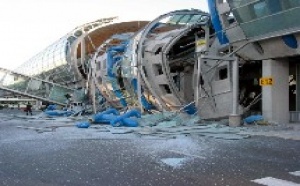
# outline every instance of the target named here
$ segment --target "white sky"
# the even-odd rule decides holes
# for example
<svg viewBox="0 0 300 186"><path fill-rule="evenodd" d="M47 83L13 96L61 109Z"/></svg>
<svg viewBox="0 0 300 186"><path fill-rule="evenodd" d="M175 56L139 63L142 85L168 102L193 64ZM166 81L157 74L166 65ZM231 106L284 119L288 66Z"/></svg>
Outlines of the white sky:
<svg viewBox="0 0 300 186"><path fill-rule="evenodd" d="M119 21L142 20L152 20L158 16L173 10L194 8L208 11L206 0L118 0L32 0L0 0L0 25L1 43L0 47L1 55L0 67L13 70L42 50L78 26L88 22L94 21L101 18L112 16L119 16Z"/></svg>

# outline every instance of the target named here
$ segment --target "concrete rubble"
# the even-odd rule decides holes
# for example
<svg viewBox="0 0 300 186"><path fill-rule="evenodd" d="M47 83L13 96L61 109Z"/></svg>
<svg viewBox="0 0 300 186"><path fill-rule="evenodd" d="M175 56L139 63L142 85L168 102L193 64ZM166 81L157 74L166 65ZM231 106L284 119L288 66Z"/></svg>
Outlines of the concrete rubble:
<svg viewBox="0 0 300 186"><path fill-rule="evenodd" d="M227 126L228 122L227 120L212 121L205 121L197 116L189 115L181 113L174 114L173 112L168 112L142 115L142 118L133 118L139 123L139 127L115 127L108 124L91 124L88 129L80 129L76 127L76 122L81 122L88 121L91 115L86 115L74 117L73 116L67 117L49 117L40 111L33 116L26 116L21 113L7 115L1 118L5 121L12 120L20 120L20 125L15 127L21 129L34 131L38 133L53 133L59 128L67 128L64 130L70 130L70 128L76 128L71 130L86 130L85 133L92 132L97 132L101 136L109 135L116 136L131 134L137 138L153 138L174 139L184 135L184 137L191 136L197 136L225 140L238 140L250 138L252 136L256 135L271 136L289 139L300 140L300 136L299 133L300 127L287 126L277 125L245 125L242 127L231 127Z"/></svg>

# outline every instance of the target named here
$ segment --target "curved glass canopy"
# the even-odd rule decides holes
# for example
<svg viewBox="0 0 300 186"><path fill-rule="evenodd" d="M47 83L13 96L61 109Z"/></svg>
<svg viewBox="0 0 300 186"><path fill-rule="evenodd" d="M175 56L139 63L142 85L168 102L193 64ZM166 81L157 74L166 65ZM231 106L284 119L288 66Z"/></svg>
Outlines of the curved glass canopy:
<svg viewBox="0 0 300 186"><path fill-rule="evenodd" d="M299 30L300 25L298 20L300 16L300 0L228 0L233 14L243 30L245 34L248 38L263 36L282 31L288 32L292 32L295 30Z"/></svg>
<svg viewBox="0 0 300 186"><path fill-rule="evenodd" d="M67 36L62 37L64 38L59 39L59 40L48 47L43 51L39 53L35 56L25 63L23 64L14 71L16 71L20 73L32 76L36 76L44 72L46 72L52 70L68 63L66 59L67 58L68 48L68 43Z"/></svg>
<svg viewBox="0 0 300 186"><path fill-rule="evenodd" d="M71 50L77 50L78 46L72 49L72 45L75 41L79 39L85 34L93 30L112 22L116 18L116 17L100 19L96 21L82 25L76 28L72 31L61 38L30 59L15 70L16 72L30 76L36 77L50 81L62 84L66 84L76 82L81 79L80 74L77 74L75 70L73 69L77 67L77 61L76 57L71 56Z"/></svg>

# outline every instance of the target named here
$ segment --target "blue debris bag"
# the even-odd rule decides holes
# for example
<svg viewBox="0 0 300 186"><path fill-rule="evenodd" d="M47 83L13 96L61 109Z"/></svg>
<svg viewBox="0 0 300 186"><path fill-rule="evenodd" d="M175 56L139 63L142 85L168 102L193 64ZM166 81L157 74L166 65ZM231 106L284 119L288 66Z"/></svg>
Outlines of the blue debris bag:
<svg viewBox="0 0 300 186"><path fill-rule="evenodd" d="M79 128L89 128L90 124L89 122L79 122L75 124L77 125L76 126Z"/></svg>
<svg viewBox="0 0 300 186"><path fill-rule="evenodd" d="M52 105L47 105L49 106L45 109L48 111L51 111L56 110L56 105L50 104Z"/></svg>
<svg viewBox="0 0 300 186"><path fill-rule="evenodd" d="M46 115L51 116L67 116L67 117L72 115L73 113L74 115L74 111L68 111L54 110L48 110L44 112Z"/></svg>
<svg viewBox="0 0 300 186"><path fill-rule="evenodd" d="M244 119L244 122L248 124L251 124L257 121L264 120L262 115L253 115L251 116L250 116Z"/></svg>
<svg viewBox="0 0 300 186"><path fill-rule="evenodd" d="M116 109L112 108L109 109L103 112L95 114L92 118L92 119L94 123L110 123L111 120L116 118L120 113Z"/></svg>
<svg viewBox="0 0 300 186"><path fill-rule="evenodd" d="M135 120L130 118L126 118L124 119L123 119L121 123L124 125L122 126L131 127L137 127L138 125L138 121Z"/></svg>
<svg viewBox="0 0 300 186"><path fill-rule="evenodd" d="M113 126L123 126L123 125L125 126L134 127L138 126L138 122L132 119L129 119L132 117L141 118L141 114L140 111L133 109L128 111L122 115L117 117L116 118L111 120L110 123ZM121 122L120 123L120 124L117 123Z"/></svg>
<svg viewBox="0 0 300 186"><path fill-rule="evenodd" d="M109 124L111 120L115 119L116 117L117 119L117 116L113 114L100 114L102 115L98 115L93 118L93 122L96 123Z"/></svg>

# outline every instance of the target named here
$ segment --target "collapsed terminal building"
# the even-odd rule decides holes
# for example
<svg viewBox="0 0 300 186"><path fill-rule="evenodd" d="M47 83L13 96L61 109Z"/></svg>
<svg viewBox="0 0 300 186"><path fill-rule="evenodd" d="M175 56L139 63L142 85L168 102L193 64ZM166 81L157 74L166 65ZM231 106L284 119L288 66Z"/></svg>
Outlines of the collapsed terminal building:
<svg viewBox="0 0 300 186"><path fill-rule="evenodd" d="M16 74L13 83L4 80L8 89L17 90L26 96L38 98L42 97L40 91L29 91L32 87L32 81L26 80L26 76L35 77L35 81L42 80L55 83L63 86L47 94L43 99L50 102L54 101L63 103L66 101L60 92L73 94L75 102L84 102L83 96L78 95L87 94L88 98L95 106L104 99L112 106L118 108L141 105L142 109L149 110L153 109L162 110L177 110L187 105L187 112L196 113L195 104L188 104L194 101L193 79L197 57L195 53L197 39L204 37L204 26L208 23L209 15L199 10L179 10L162 15L152 22L140 21L114 23L115 18L103 19L80 26L63 37L14 71L11 75ZM41 83L37 89L42 90L49 89L49 85ZM5 73L4 79L10 77ZM22 91L20 87L27 89ZM57 94L61 96L51 96Z"/></svg>
<svg viewBox="0 0 300 186"><path fill-rule="evenodd" d="M151 21L117 22L115 17L102 19L79 26L14 71L2 70L1 89L18 94L44 101L65 105L68 100L65 95L72 95L72 103L91 104L95 113L105 105L120 109L138 107L143 111L181 111L190 114L197 114L204 119L228 118L233 125L240 123L241 115L246 115L252 113L261 113L267 120L279 122L297 121L298 98L297 87L291 95L289 78L298 76L298 66L297 62L299 58L298 41L299 37L298 26L294 20L290 21L289 15L298 15L299 1L290 0L273 4L268 1L250 2L242 0L228 1L209 0L210 14L196 9L173 11L160 16ZM268 26L267 22L273 22L276 27ZM275 24L276 19L280 19L283 24Z"/></svg>

